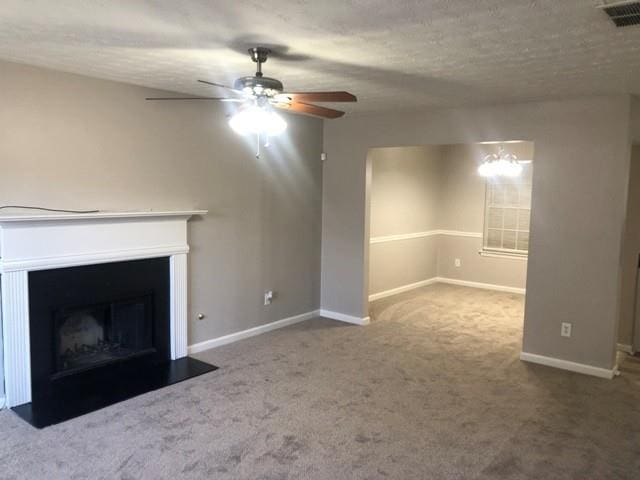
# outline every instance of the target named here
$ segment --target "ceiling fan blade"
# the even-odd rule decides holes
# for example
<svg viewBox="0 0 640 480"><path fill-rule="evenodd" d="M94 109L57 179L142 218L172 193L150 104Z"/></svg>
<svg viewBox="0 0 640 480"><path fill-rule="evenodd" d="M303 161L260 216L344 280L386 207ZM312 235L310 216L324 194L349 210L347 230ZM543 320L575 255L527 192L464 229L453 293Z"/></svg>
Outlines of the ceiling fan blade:
<svg viewBox="0 0 640 480"><path fill-rule="evenodd" d="M329 119L342 117L345 113L341 111L306 103L293 101L289 103L285 102L276 102L272 103L273 106L281 109L288 110L294 113L298 113L307 114Z"/></svg>
<svg viewBox="0 0 640 480"><path fill-rule="evenodd" d="M237 94L244 95L244 92L240 91L228 86L221 84L204 80L197 80L198 82L212 86L213 86L226 89Z"/></svg>
<svg viewBox="0 0 640 480"><path fill-rule="evenodd" d="M343 91L335 91L331 92L300 92L282 93L276 97L285 97L293 101L308 102L357 102L357 97L349 92Z"/></svg>
<svg viewBox="0 0 640 480"><path fill-rule="evenodd" d="M219 97L148 97L144 100L158 101L156 100L211 100L225 102L244 102L244 99L229 98Z"/></svg>

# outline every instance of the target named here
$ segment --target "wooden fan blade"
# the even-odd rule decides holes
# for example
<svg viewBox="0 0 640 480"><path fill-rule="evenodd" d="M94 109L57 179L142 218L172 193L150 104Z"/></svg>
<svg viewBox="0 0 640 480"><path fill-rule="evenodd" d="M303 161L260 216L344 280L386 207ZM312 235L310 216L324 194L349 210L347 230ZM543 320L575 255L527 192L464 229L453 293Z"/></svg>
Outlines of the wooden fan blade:
<svg viewBox="0 0 640 480"><path fill-rule="evenodd" d="M330 119L342 117L345 113L345 112L315 105L295 101L290 103L283 102L279 103L276 102L272 104L275 107L282 109L291 111L294 113L310 114L316 116Z"/></svg>
<svg viewBox="0 0 640 480"><path fill-rule="evenodd" d="M212 86L213 86L226 89L237 94L243 95L244 93L231 87L221 84L204 80L197 80L198 82Z"/></svg>
<svg viewBox="0 0 640 480"><path fill-rule="evenodd" d="M244 99L229 98L219 97L148 97L144 100L150 100L154 101L161 100L211 100L225 102L244 102Z"/></svg>
<svg viewBox="0 0 640 480"><path fill-rule="evenodd" d="M292 101L307 102L357 102L357 97L349 92L343 91L334 91L330 92L300 92L284 93L276 96L279 97L286 97Z"/></svg>

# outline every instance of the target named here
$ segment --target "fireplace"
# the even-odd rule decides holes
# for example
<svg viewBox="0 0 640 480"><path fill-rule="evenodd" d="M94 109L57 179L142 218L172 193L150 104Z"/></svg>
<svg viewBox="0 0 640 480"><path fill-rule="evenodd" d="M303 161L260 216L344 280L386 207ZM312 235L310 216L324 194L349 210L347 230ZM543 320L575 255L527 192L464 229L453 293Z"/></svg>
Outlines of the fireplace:
<svg viewBox="0 0 640 480"><path fill-rule="evenodd" d="M123 400L215 370L215 366L187 357L187 220L193 215L202 215L207 211L180 211L176 212L101 212L93 214L0 215L0 288L6 395L7 405L22 418L39 428L73 418Z"/></svg>
<svg viewBox="0 0 640 480"><path fill-rule="evenodd" d="M169 258L156 258L29 272L29 301L31 341L32 396L36 400L49 397L59 390L87 383L87 379L97 379L117 367L121 374L128 369L133 370L170 360L169 315Z"/></svg>

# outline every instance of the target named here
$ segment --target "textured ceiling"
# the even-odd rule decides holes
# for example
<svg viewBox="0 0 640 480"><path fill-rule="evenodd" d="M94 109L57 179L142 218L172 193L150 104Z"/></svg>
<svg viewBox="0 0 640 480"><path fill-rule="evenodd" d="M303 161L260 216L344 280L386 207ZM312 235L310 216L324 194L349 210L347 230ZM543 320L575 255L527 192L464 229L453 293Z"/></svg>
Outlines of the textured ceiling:
<svg viewBox="0 0 640 480"><path fill-rule="evenodd" d="M270 58L264 67L266 75L281 79L289 91L346 89L359 96L360 102L346 109L355 112L413 109L426 106L449 106L496 103L604 93L640 93L640 26L616 29L604 13L595 8L599 0L339 0L307 1L231 0L227 1L193 0L174 1L98 0L2 0L0 11L0 58L169 90L199 94L221 93L196 84L198 78L231 83L235 77L252 74L254 65L244 51L253 44L278 45L279 58Z"/></svg>

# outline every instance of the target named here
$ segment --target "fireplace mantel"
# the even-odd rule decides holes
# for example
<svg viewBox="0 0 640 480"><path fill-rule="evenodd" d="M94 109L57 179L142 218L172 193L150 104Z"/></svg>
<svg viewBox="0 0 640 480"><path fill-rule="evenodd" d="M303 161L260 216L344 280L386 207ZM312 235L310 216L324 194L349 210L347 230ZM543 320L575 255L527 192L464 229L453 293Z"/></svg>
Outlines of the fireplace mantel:
<svg viewBox="0 0 640 480"><path fill-rule="evenodd" d="M144 211L102 212L86 214L62 213L30 214L0 214L0 245L1 307L3 329L4 363L7 405L11 407L31 402L31 388L28 275L30 271L149 258L170 257L171 349L172 360L187 356L187 255L189 248L187 241L187 221L191 216L207 214L205 210L181 211Z"/></svg>
<svg viewBox="0 0 640 480"><path fill-rule="evenodd" d="M188 252L186 233L186 222L191 216L207 214L205 210L185 211L159 211L103 212L87 214L20 214L0 216L0 274L16 271L26 271L92 264L106 262L166 256Z"/></svg>
<svg viewBox="0 0 640 480"><path fill-rule="evenodd" d="M5 213L0 216L0 224L7 223L22 222L65 221L75 220L82 221L97 219L130 219L156 217L190 217L194 215L203 215L209 212L206 210L195 210L161 211L146 210L142 211L99 211L95 213L65 213L61 212L35 213Z"/></svg>

